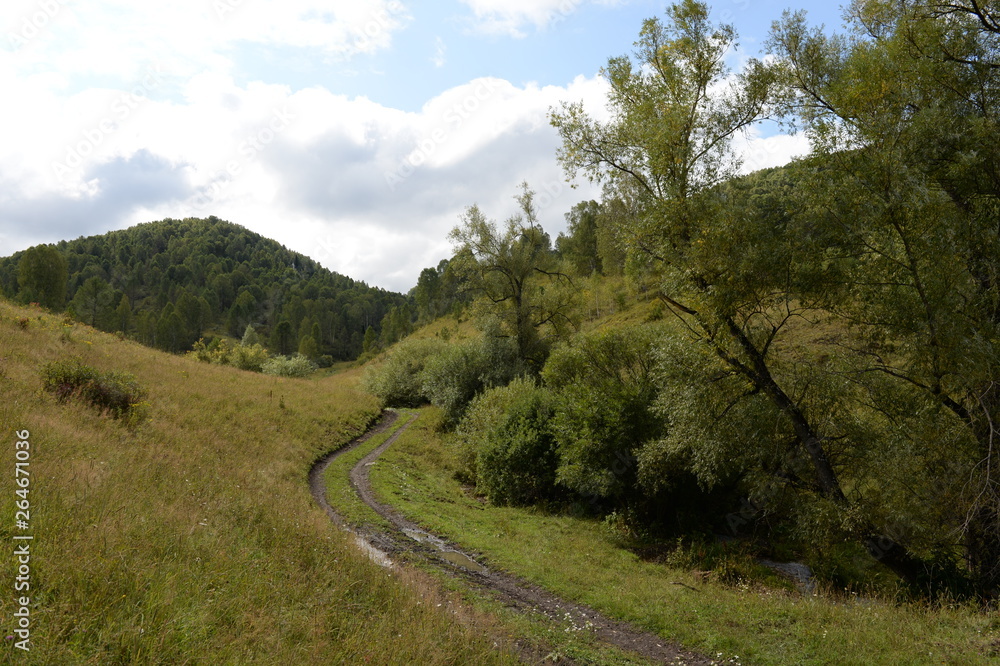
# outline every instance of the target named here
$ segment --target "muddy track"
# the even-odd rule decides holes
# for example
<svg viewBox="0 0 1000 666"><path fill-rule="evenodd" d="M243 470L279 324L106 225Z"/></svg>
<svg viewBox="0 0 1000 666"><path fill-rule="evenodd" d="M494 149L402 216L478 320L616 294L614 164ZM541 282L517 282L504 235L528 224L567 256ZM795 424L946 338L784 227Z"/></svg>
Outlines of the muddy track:
<svg viewBox="0 0 1000 666"><path fill-rule="evenodd" d="M412 417L382 444L357 463L350 473L351 485L365 503L396 528L388 533L368 526L350 527L332 508L326 500L323 474L331 461L390 427L399 417L394 411L386 410L381 418L369 431L346 446L319 459L310 470L309 483L314 498L338 526L355 534L360 547L381 564L389 565L393 556L404 554L431 562L448 575L459 578L510 608L527 613L541 613L571 630L589 632L605 642L660 663L702 665L715 664L712 659L685 650L651 633L642 631L627 623L609 618L589 607L564 600L552 593L511 574L493 568L485 558L464 552L446 540L430 534L389 506L379 502L372 491L369 475L371 467L377 459L398 437L416 417ZM522 644L521 655L529 661L537 661L538 650L525 650Z"/></svg>

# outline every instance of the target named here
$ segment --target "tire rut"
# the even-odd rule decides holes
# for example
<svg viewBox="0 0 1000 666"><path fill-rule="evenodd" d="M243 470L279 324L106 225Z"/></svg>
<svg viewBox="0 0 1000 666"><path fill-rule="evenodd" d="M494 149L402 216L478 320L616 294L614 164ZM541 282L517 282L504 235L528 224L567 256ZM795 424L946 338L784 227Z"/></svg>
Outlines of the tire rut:
<svg viewBox="0 0 1000 666"><path fill-rule="evenodd" d="M701 665L709 665L717 663L706 656L688 651L654 634L643 631L625 622L609 618L587 606L568 601L517 576L491 567L486 558L465 552L447 540L431 534L390 507L378 501L371 487L370 470L377 459L406 429L417 416L412 416L383 443L359 461L350 472L350 484L362 501L394 526L395 532L385 533L366 526L352 527L328 504L323 475L330 462L392 426L399 417L395 411L385 410L377 423L361 437L316 461L309 472L309 484L316 501L339 527L353 533L360 546L374 560L385 566L391 566L391 556L402 553L418 556L432 562L446 574L464 580L471 586L488 594L510 608L527 613L539 613L559 623L568 625L567 631L585 631L596 636L602 641L659 663ZM527 660L538 661L537 648L520 654Z"/></svg>

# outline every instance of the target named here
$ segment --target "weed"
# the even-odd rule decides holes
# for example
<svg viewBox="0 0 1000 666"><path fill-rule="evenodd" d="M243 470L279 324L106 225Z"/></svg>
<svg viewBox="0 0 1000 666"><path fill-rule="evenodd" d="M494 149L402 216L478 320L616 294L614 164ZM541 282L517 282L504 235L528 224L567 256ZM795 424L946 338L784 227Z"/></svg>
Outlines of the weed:
<svg viewBox="0 0 1000 666"><path fill-rule="evenodd" d="M146 389L140 386L133 375L120 372L102 372L82 363L79 358L52 361L42 368L41 374L45 390L55 394L61 402L75 396L103 412L133 424L140 423L147 411L146 405L143 401L147 393Z"/></svg>

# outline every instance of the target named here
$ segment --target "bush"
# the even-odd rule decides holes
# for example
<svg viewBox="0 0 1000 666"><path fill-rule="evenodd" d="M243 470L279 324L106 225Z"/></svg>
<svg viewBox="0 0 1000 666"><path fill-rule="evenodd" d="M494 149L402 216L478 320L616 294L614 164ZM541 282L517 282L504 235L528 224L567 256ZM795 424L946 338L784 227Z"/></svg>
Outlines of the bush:
<svg viewBox="0 0 1000 666"><path fill-rule="evenodd" d="M483 390L508 384L514 377L521 373L516 347L512 339L485 337L459 344L449 345L428 358L421 376L421 389L424 396L443 411L446 425L453 426L460 420L470 402Z"/></svg>
<svg viewBox="0 0 1000 666"><path fill-rule="evenodd" d="M555 496L555 473L558 461L554 441L548 427L552 412L551 398L546 390L536 385L532 379L520 378L503 387L490 389L473 400L459 427L459 438L463 442L465 471L475 477L478 488L496 505L520 505L540 502Z"/></svg>
<svg viewBox="0 0 1000 666"><path fill-rule="evenodd" d="M637 482L636 453L645 442L661 436L665 422L655 413L656 388L653 375L654 351L660 334L654 327L621 328L578 336L571 345L555 349L542 373L546 384L555 394L556 414L553 419L552 430L559 449L561 463L558 474L560 483L588 497L612 500L618 507L642 494Z"/></svg>
<svg viewBox="0 0 1000 666"><path fill-rule="evenodd" d="M261 372L264 364L268 359L269 355L266 349L258 343L247 345L242 343L232 346L224 339L216 339L206 345L203 339L199 339L189 354L200 361L222 365L229 365L244 370L256 372Z"/></svg>
<svg viewBox="0 0 1000 666"><path fill-rule="evenodd" d="M299 378L307 376L316 370L317 366L304 356L300 354L287 357L285 356L276 356L263 362L261 370L264 374L285 377L295 377Z"/></svg>
<svg viewBox="0 0 1000 666"><path fill-rule="evenodd" d="M188 352L188 356L193 357L202 362L224 365L228 365L231 349L225 339L214 338L208 343L205 342L204 338L200 338L193 346L192 351Z"/></svg>
<svg viewBox="0 0 1000 666"><path fill-rule="evenodd" d="M132 374L117 372L101 372L90 366L85 365L78 358L51 362L43 367L41 374L45 390L54 393L61 402L74 396L116 418L134 422L144 419L144 399L147 393L138 383Z"/></svg>
<svg viewBox="0 0 1000 666"><path fill-rule="evenodd" d="M239 344L232 348L228 355L228 364L239 369L256 372L265 372L264 368L268 363L275 359L269 359L269 355L266 349L260 344L247 345ZM264 373L267 374L277 374L275 373Z"/></svg>
<svg viewBox="0 0 1000 666"><path fill-rule="evenodd" d="M413 340L407 339L394 346L386 360L367 369L362 379L362 385L364 389L380 398L387 406L406 407L418 406L428 401L423 389L422 373L429 358L445 349L446 343L437 339Z"/></svg>

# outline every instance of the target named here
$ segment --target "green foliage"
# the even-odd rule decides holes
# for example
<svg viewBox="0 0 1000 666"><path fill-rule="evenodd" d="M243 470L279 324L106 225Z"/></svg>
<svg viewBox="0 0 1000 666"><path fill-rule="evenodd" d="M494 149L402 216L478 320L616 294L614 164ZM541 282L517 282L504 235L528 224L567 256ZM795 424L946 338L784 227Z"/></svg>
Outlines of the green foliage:
<svg viewBox="0 0 1000 666"><path fill-rule="evenodd" d="M555 496L556 446L548 426L553 412L551 395L531 379L519 377L506 386L490 389L474 399L459 428L467 461L474 452L477 487L496 505L519 505L539 502Z"/></svg>
<svg viewBox="0 0 1000 666"><path fill-rule="evenodd" d="M469 297L461 291L461 277L449 259L443 259L437 266L423 269L418 279L417 285L409 292L416 304L416 318L419 323L426 323L449 313L455 314L462 309Z"/></svg>
<svg viewBox="0 0 1000 666"><path fill-rule="evenodd" d="M682 470L693 472L703 485L710 488L745 470L753 470L766 463L768 467L781 464L785 438L793 434L766 396L754 391L745 378L730 372L708 344L694 345L680 337L666 337L661 341L655 378L657 386L656 412L668 425L662 437L646 443L638 453L639 481L652 492L669 486ZM789 473L809 475L808 469L802 466L805 462L792 454L793 466Z"/></svg>
<svg viewBox="0 0 1000 666"><path fill-rule="evenodd" d="M70 306L78 319L91 326L100 328L106 326L110 317L114 294L107 283L101 277L95 276L86 280L73 297Z"/></svg>
<svg viewBox="0 0 1000 666"><path fill-rule="evenodd" d="M131 333L134 327L134 316L128 298L126 294L122 294L121 298L114 314L114 328L123 335L127 335Z"/></svg>
<svg viewBox="0 0 1000 666"><path fill-rule="evenodd" d="M229 355L231 351L228 343L224 340L214 339L207 345L202 337L193 346L192 350L188 354L202 362L224 365L228 364Z"/></svg>
<svg viewBox="0 0 1000 666"><path fill-rule="evenodd" d="M428 358L420 376L422 394L433 404L443 410L445 424L453 426L460 420L467 406L474 397L486 389L505 385L526 371L520 362L513 340L486 335L479 338L460 343L452 343Z"/></svg>
<svg viewBox="0 0 1000 666"><path fill-rule="evenodd" d="M64 255L52 245L39 245L24 251L17 262L17 284L19 288L18 295L22 302L37 302L46 307L56 310L61 309L66 301L68 273L68 264ZM10 289L9 293L13 294L15 290Z"/></svg>
<svg viewBox="0 0 1000 666"><path fill-rule="evenodd" d="M300 354L288 357L282 356L277 356L270 358L263 362L260 371L264 374L285 377L294 377L299 378L307 376L316 370L317 366L308 358Z"/></svg>
<svg viewBox="0 0 1000 666"><path fill-rule="evenodd" d="M231 348L226 358L225 363L242 370L257 372L263 372L266 364L270 359L268 352L262 345L258 344L248 346L240 344Z"/></svg>
<svg viewBox="0 0 1000 666"><path fill-rule="evenodd" d="M999 156L996 69L1000 61L996 12L980 3L955 2L944 11L931 1L897 4L869 1L855 3L849 16L851 37L828 36L808 27L803 14L786 14L776 26L769 46L781 56L790 111L809 133L823 168L812 173L802 197L813 221L834 221L836 251L828 258L842 278L819 296L823 306L856 324L844 346L855 352L847 356L876 411L895 414L899 398L917 389L936 409L923 408L922 416L934 416L912 430L892 429L867 437L893 458L905 440L911 461L951 458L950 468L967 470L963 493L950 492L955 472L946 473L942 495L960 509L931 523L942 548L953 548L955 534L960 534L965 558L984 592L1000 594L1000 469L993 447L1000 405L995 388L1000 372L996 342L1000 328L1000 241L995 220L1000 190L993 175ZM910 483L911 492L868 492L873 508L884 516L922 514L923 497L938 495L937 480L921 474ZM911 531L914 521L901 519L903 537L921 543ZM907 495L909 510L901 513L899 499ZM892 389L885 379L901 384Z"/></svg>
<svg viewBox="0 0 1000 666"><path fill-rule="evenodd" d="M174 309L172 304L168 303L161 314L157 321L155 342L157 347L169 352L176 353L188 346L186 330L180 316Z"/></svg>
<svg viewBox="0 0 1000 666"><path fill-rule="evenodd" d="M292 324L286 319L282 319L273 330L271 338L271 346L277 353L282 355L290 353L292 348Z"/></svg>
<svg viewBox="0 0 1000 666"><path fill-rule="evenodd" d="M560 269L556 255L551 249L549 236L538 225L533 193L525 182L517 199L522 212L507 219L502 229L494 222L487 219L478 206L471 206L463 216L461 225L452 230L450 237L456 248L456 254L450 263L472 292L480 296L480 319L498 321L500 334L514 339L520 358L538 371L543 364L552 340L567 335L575 325L570 315L575 295L567 276Z"/></svg>
<svg viewBox="0 0 1000 666"><path fill-rule="evenodd" d="M250 290L244 290L239 293L229 312L227 321L229 332L234 336L238 335L256 318L258 306L256 299Z"/></svg>
<svg viewBox="0 0 1000 666"><path fill-rule="evenodd" d="M578 275L585 276L602 272L602 258L598 248L598 227L601 210L600 204L594 201L580 202L565 216L567 221L567 230L565 234L560 233L556 240L556 249L563 258L569 261Z"/></svg>
<svg viewBox="0 0 1000 666"><path fill-rule="evenodd" d="M408 305L405 304L401 306L393 306L383 318L381 325L382 331L379 340L379 344L382 348L386 348L392 344L407 336L413 330L413 324L410 309Z"/></svg>
<svg viewBox="0 0 1000 666"><path fill-rule="evenodd" d="M377 341L377 337L373 327L369 326L366 330L363 340L363 352L368 353L374 351Z"/></svg>
<svg viewBox="0 0 1000 666"><path fill-rule="evenodd" d="M298 350L298 354L311 360L318 356L318 346L315 339L312 335L305 335L300 339Z"/></svg>
<svg viewBox="0 0 1000 666"><path fill-rule="evenodd" d="M416 340L407 339L397 344L389 351L386 359L367 368L362 379L362 385L365 390L379 397L386 406L408 407L417 406L428 401L423 388L422 372L429 359L446 348L446 343L438 339Z"/></svg>
<svg viewBox="0 0 1000 666"><path fill-rule="evenodd" d="M68 294L76 317L103 330L131 332L140 343L174 351L186 350L207 331L225 331L235 337L242 336L248 323L280 354L294 353L302 336L313 335L320 355L329 355L338 360L355 359L362 351L364 331L371 325L380 336L382 319L395 307L402 310L406 297L377 289L321 268L316 262L234 224L212 217L206 219L162 220L104 234L30 249L0 260L0 290L25 301L37 301L56 310L66 306ZM163 307L171 303L180 322L164 322L161 337L157 330ZM275 330L281 320L288 320L288 330L275 343ZM131 328L126 313L117 310L125 296L132 314Z"/></svg>
<svg viewBox="0 0 1000 666"><path fill-rule="evenodd" d="M244 344L231 345L226 339L216 339L207 345L203 339L199 339L189 354L200 361L222 365L228 365L243 370L255 372L261 372L264 364L270 357L268 351L258 343L248 345Z"/></svg>
<svg viewBox="0 0 1000 666"><path fill-rule="evenodd" d="M54 394L61 402L74 397L117 419L121 419L130 424L140 423L145 417L145 406L143 401L147 394L146 389L140 386L133 375L120 372L102 372L82 363L80 359L74 358L50 362L42 367L41 374L44 389Z"/></svg>
<svg viewBox="0 0 1000 666"><path fill-rule="evenodd" d="M261 344L260 338L252 324L248 324L243 334L241 341L241 345L250 347Z"/></svg>
<svg viewBox="0 0 1000 666"><path fill-rule="evenodd" d="M648 327L618 328L578 336L568 345L555 349L542 374L546 386L555 393L555 412L550 426L560 454L558 476L560 483L587 497L612 498L621 502L637 493L635 453L645 442L662 434L663 422L653 410L656 393L653 371L655 351L661 334L657 328Z"/></svg>

